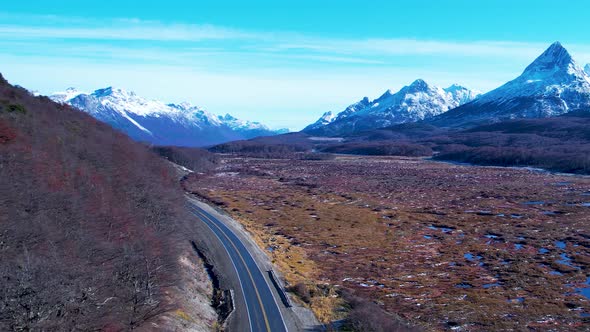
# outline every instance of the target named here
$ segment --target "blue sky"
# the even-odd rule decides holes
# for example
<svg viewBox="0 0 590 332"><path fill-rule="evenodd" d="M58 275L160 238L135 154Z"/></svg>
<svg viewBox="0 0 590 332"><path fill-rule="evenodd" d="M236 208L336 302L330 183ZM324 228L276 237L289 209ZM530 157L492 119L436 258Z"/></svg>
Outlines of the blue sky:
<svg viewBox="0 0 590 332"><path fill-rule="evenodd" d="M40 1L2 3L0 14L0 70L9 81L46 94L74 86L87 91L107 86L115 86L135 91L140 95L169 102L189 101L217 114L230 113L241 118L262 121L272 126L298 129L315 120L325 111L338 111L365 96L376 98L388 89L396 90L418 78L443 87L456 83L485 92L519 75L526 65L554 41L560 40L580 64L590 63L590 43L587 24L590 20L590 2L571 0L558 5L556 1L472 1L331 1L109 1Z"/></svg>

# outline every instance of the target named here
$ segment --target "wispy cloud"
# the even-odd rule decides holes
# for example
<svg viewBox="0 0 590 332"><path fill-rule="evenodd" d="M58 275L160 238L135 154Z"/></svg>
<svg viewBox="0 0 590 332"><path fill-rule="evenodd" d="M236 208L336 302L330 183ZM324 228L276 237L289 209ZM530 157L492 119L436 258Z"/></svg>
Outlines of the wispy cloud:
<svg viewBox="0 0 590 332"><path fill-rule="evenodd" d="M236 30L208 25L163 25L152 22L147 25L130 21L128 25L124 26L104 28L100 27L76 27L72 28L60 27L34 26L27 27L10 25L6 25L0 26L0 36L3 38L17 39L28 38L40 38L67 39L112 40L143 40L172 41L191 41L214 40L240 39L244 40L259 39L260 35L243 32Z"/></svg>
<svg viewBox="0 0 590 332"><path fill-rule="evenodd" d="M401 38L374 38L356 39L326 38L285 31L250 31L206 24L171 24L155 21L146 21L132 18L114 19L103 21L79 18L67 18L56 16L30 17L24 21L29 23L15 23L15 16L0 16L10 23L0 25L0 39L53 39L66 40L141 41L177 42L230 41L257 46L262 50L275 52L298 51L337 54L356 54L380 56L395 55L405 56L414 55L447 55L464 57L471 56L531 57L547 46L546 43L531 43L508 41L454 41L424 40ZM590 54L590 47L579 45L569 45L576 49L582 49L585 54Z"/></svg>
<svg viewBox="0 0 590 332"><path fill-rule="evenodd" d="M406 56L411 55L450 55L462 57L469 56L476 56L529 57L537 53L547 44L535 43L503 42L491 41L482 41L462 42L404 39L375 39L353 40L316 39L310 38L300 43L294 43L278 44L276 49L287 50L310 50L320 52L327 52L351 54L365 54L398 55Z"/></svg>
<svg viewBox="0 0 590 332"><path fill-rule="evenodd" d="M405 38L331 38L288 31L255 31L203 24L181 24L142 20L133 18L102 20L53 16L24 17L0 13L0 62L3 70L17 78L19 84L36 87L47 94L74 84L87 90L113 84L142 92L145 96L172 101L181 101L183 96L218 113L230 112L246 118L265 120L271 124L303 126L327 110L337 111L361 96L376 97L388 88L396 89L420 77L442 86L460 83L479 90L486 91L518 75L526 65L548 46L548 42L422 40ZM590 62L590 45L566 45L580 63ZM38 77L53 77L41 82Z"/></svg>

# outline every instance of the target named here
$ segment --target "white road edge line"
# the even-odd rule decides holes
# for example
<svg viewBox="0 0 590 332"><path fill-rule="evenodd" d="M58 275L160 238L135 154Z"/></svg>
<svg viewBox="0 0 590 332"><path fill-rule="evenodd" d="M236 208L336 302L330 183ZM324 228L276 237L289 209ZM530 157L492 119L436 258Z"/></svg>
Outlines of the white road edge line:
<svg viewBox="0 0 590 332"><path fill-rule="evenodd" d="M213 229L207 222L203 220L196 214L192 211L191 212L192 214L199 219L205 223L205 224L213 233L216 236L223 246L230 260L231 261L239 281L247 312L250 329L251 332L254 332L253 325L252 327L252 322L249 309L244 290L244 287L237 268L232 258L226 245L225 244Z"/></svg>
<svg viewBox="0 0 590 332"><path fill-rule="evenodd" d="M279 305L275 295L271 287L268 282L268 280L265 276L253 255L249 253L248 253L252 258L257 268L263 277L263 278L266 282L273 299L281 317L281 320L285 329L285 331L289 331L285 323L284 316L282 315L281 308ZM234 233L230 226L224 224L222 220L218 221L222 222L227 229L242 242L239 236ZM242 243L246 249L247 251L247 247ZM205 210L203 209L199 207L200 209Z"/></svg>

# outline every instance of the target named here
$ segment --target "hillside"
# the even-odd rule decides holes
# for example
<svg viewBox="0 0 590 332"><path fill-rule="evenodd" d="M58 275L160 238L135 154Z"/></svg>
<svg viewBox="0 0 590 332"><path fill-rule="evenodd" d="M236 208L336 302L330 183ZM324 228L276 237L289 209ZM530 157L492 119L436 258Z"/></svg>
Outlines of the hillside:
<svg viewBox="0 0 590 332"><path fill-rule="evenodd" d="M46 97L34 97L25 89L12 86L0 76L0 258L0 278L2 285L0 300L0 330L95 330L114 331L163 327L208 330L218 317L209 305L212 289L202 265L191 250L189 241L198 235L188 226L183 194L177 183L177 174L168 164L145 147L107 125L69 106L55 103Z"/></svg>
<svg viewBox="0 0 590 332"><path fill-rule="evenodd" d="M434 145L437 152L434 159L469 163L481 165L508 166L528 166L541 168L554 171L584 174L590 174L590 112L581 111L566 114L558 117L538 119L521 119L480 126L467 130L425 139L420 143Z"/></svg>

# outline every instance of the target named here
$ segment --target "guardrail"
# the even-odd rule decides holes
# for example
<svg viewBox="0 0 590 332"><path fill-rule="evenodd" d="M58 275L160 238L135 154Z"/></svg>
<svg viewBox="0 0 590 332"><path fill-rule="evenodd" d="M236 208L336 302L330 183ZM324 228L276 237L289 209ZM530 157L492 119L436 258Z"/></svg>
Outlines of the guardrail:
<svg viewBox="0 0 590 332"><path fill-rule="evenodd" d="M284 288L280 286L278 280L274 274L273 270L268 270L267 272L271 281L276 289L283 303L287 308L292 307L291 303L286 294Z"/></svg>

